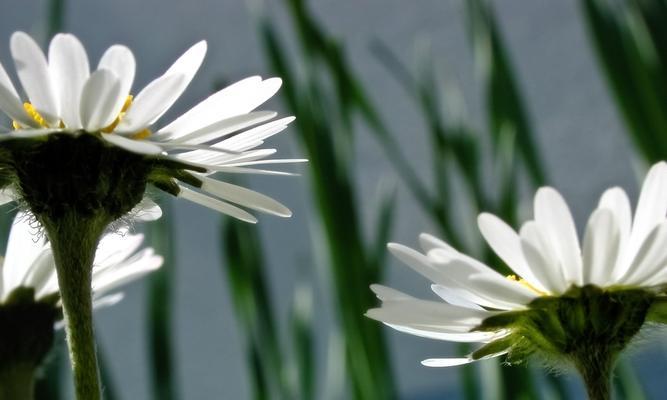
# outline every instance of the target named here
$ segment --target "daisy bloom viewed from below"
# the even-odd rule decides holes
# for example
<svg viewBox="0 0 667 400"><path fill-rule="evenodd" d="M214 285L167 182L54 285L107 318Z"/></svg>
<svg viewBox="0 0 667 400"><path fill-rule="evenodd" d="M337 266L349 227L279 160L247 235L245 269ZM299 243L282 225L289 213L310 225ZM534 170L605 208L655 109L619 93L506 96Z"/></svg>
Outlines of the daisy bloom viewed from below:
<svg viewBox="0 0 667 400"><path fill-rule="evenodd" d="M272 198L251 190L214 178L214 174L290 174L256 166L305 161L300 159L269 159L277 150L261 147L266 139L284 130L293 117L275 119L275 111L253 111L276 93L281 85L281 79L247 78L214 93L171 122L157 124L184 91L200 67L207 49L206 41L199 42L186 51L161 75L133 94L136 59L127 47L120 45L109 46L93 70L83 45L72 34L57 34L51 41L46 55L28 34L16 31L10 38L10 50L25 97L21 97L4 67L0 66L0 108L13 122L13 129L0 134L0 188L16 194L15 199L36 216L51 243L57 268L77 398L91 400L100 399L100 388L92 329L91 268L97 242L111 223L130 214L142 203L146 203L146 189L151 187L248 222L257 222L249 209L284 217L291 216L290 210Z"/></svg>
<svg viewBox="0 0 667 400"><path fill-rule="evenodd" d="M55 264L50 245L34 226L34 217L20 212L15 219L10 232L6 252L1 264L0 285L0 397L5 398L32 398L34 374L53 344L54 338L54 325L58 325L62 315ZM144 235L129 234L124 227L118 232L105 235L100 242L93 266L93 299L95 308L111 305L122 299L122 293L110 293L122 285L139 278L159 268L163 262L163 258L155 254L152 248L140 249Z"/></svg>
<svg viewBox="0 0 667 400"><path fill-rule="evenodd" d="M382 301L381 307L369 310L367 315L397 330L419 336L440 340L483 344L475 352L462 358L444 358L424 360L423 365L437 367L452 366L504 355L508 363L521 363L532 354L553 365L568 363L580 371L591 399L610 399L610 376L617 356L647 322L667 324L667 164L662 161L652 167L646 178L633 216L629 199L623 190L617 187L606 190L589 219L580 244L573 219L566 203L556 190L548 187L538 189L534 201L534 219L524 223L518 233L494 215L483 213L478 218L479 229L489 245L501 260L513 271L515 275L505 276L477 260L459 252L444 242L428 234L419 236L423 253L392 242L388 246L392 254L432 282L431 289L442 301L421 300L382 285L373 285L372 289Z"/></svg>

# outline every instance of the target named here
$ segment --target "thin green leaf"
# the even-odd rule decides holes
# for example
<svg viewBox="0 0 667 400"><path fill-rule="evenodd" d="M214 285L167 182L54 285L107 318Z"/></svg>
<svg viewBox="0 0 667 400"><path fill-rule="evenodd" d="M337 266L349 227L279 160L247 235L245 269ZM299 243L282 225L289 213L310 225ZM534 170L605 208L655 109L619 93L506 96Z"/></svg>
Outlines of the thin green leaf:
<svg viewBox="0 0 667 400"><path fill-rule="evenodd" d="M156 252L164 257L163 267L150 275L148 283L148 308L149 320L147 338L149 349L149 360L153 398L162 400L179 399L176 376L174 370L172 327L173 306L172 302L173 284L173 278L175 274L175 252L174 248L171 205L170 201L164 201L160 205L163 210L163 216L158 220L148 224L148 236L150 244L155 248Z"/></svg>

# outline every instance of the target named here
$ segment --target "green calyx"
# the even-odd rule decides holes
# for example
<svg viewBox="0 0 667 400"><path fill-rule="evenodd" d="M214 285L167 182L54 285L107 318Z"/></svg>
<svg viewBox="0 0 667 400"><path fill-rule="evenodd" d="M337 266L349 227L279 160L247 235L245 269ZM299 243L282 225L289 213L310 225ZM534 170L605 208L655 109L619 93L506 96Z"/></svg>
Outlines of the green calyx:
<svg viewBox="0 0 667 400"><path fill-rule="evenodd" d="M60 315L60 309L56 307L57 297L52 297L36 300L33 288L19 287L12 292L4 303L0 304L0 374L12 369L18 365L25 366L38 367L52 346L54 338L54 325Z"/></svg>
<svg viewBox="0 0 667 400"><path fill-rule="evenodd" d="M134 153L108 143L101 138L104 133L76 132L56 133L31 139L11 139L0 142L0 187L13 185L22 200L41 222L46 218L57 222L69 213L86 218L101 218L109 222L128 214L142 199L149 183L173 195L179 194L177 180L196 186L202 183L187 170L203 172L204 169L159 156L153 156Z"/></svg>
<svg viewBox="0 0 667 400"><path fill-rule="evenodd" d="M547 361L568 361L577 364L583 362L581 358L590 358L592 353L601 352L611 355L613 360L639 331L645 322L656 297L654 292L641 289L602 289L593 285L587 285L583 287L572 287L561 296L547 296L539 297L529 304L527 309L502 313L486 319L474 330L485 331L496 331L505 329L510 332L508 336L490 343L474 353L473 358L478 359L504 351L508 352L508 363L521 363L529 356L535 354L541 356Z"/></svg>

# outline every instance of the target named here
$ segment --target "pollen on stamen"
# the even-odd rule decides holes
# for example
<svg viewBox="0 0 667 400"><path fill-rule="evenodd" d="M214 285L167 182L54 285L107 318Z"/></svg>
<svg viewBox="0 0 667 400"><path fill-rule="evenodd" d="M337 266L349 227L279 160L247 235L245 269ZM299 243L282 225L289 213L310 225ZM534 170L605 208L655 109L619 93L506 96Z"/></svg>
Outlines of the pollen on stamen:
<svg viewBox="0 0 667 400"><path fill-rule="evenodd" d="M40 126L45 128L49 127L45 120L41 115L30 102L25 102L23 105L24 109L30 118L31 118ZM16 128L17 123L14 125L15 120L13 124L15 129L20 129L20 124L18 128Z"/></svg>
<svg viewBox="0 0 667 400"><path fill-rule="evenodd" d="M147 138L152 134L150 130L149 129L145 129L143 130L138 132L132 135L131 138L137 140L142 140Z"/></svg>
<svg viewBox="0 0 667 400"><path fill-rule="evenodd" d="M128 94L121 110L115 120L108 126L100 130L104 133L109 133L113 132L118 125L129 108L132 104L133 100L133 96Z"/></svg>

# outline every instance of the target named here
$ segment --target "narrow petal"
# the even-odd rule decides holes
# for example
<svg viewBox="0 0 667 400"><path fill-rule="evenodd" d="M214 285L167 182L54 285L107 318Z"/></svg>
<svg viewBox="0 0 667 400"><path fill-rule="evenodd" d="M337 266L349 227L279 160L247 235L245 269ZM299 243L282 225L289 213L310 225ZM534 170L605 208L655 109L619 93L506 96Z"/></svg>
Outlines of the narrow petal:
<svg viewBox="0 0 667 400"><path fill-rule="evenodd" d="M499 279L506 280L509 285L513 285L519 292L527 290L518 283L504 278L489 268L463 255L459 257L446 260L438 260L424 255L406 246L394 243L389 243L388 248L392 254L414 270L433 282L444 286L453 287L457 286L469 291L469 300L481 306L499 309L515 309L522 308L525 303L517 303L508 298L498 297L493 293L481 289L469 279L472 275L479 274L497 275Z"/></svg>
<svg viewBox="0 0 667 400"><path fill-rule="evenodd" d="M251 126L271 119L275 117L277 113L270 111L262 111L258 112L254 112L225 119L182 136L174 140L178 143L198 144L210 141L241 130Z"/></svg>
<svg viewBox="0 0 667 400"><path fill-rule="evenodd" d="M163 263L163 257L155 255L152 249L148 248L138 253L125 263L108 270L96 276L93 282L93 289L95 296L99 296L110 291L115 289L144 275L159 268Z"/></svg>
<svg viewBox="0 0 667 400"><path fill-rule="evenodd" d="M160 115L166 111L180 95L179 89L183 84L185 77L184 75L163 75L150 83L137 95L128 111L122 119L116 129L120 132L136 132L146 128Z"/></svg>
<svg viewBox="0 0 667 400"><path fill-rule="evenodd" d="M535 221L529 221L523 225L520 232L522 251L527 262L530 266L532 271L547 290L549 292L555 294L563 293L569 286L564 278L562 269L559 265L560 261L551 247L551 243Z"/></svg>
<svg viewBox="0 0 667 400"><path fill-rule="evenodd" d="M46 120L51 125L57 126L59 111L59 106L56 93L49 70L47 60L42 51L37 44L30 36L23 32L16 32L11 36L10 43L10 48L15 63L17 74L30 101L35 108Z"/></svg>
<svg viewBox="0 0 667 400"><path fill-rule="evenodd" d="M618 225L611 210L602 208L604 209L597 209L591 216L589 220L584 238L583 263L583 284L593 284L602 287L612 283L611 279L612 273L618 257L620 236Z"/></svg>
<svg viewBox="0 0 667 400"><path fill-rule="evenodd" d="M82 91L80 107L80 115L83 128L90 132L95 132L111 124L115 119L119 113L124 102L120 93L120 82L113 72L106 70L96 70L89 78L85 84Z"/></svg>
<svg viewBox="0 0 667 400"><path fill-rule="evenodd" d="M126 138L122 136L111 133L112 134L102 134L101 137L108 142L114 145L134 153L148 155L156 155L161 153L162 149L157 145L145 140L135 140Z"/></svg>
<svg viewBox="0 0 667 400"><path fill-rule="evenodd" d="M185 199L204 206L246 222L252 223L256 223L257 219L249 213L237 207L230 204L205 195L181 186L178 196Z"/></svg>
<svg viewBox="0 0 667 400"><path fill-rule="evenodd" d="M452 246L440 239L432 235L425 233L421 233L419 236L420 245L425 252L427 252L433 249L441 248L450 251L457 252Z"/></svg>
<svg viewBox="0 0 667 400"><path fill-rule="evenodd" d="M140 203L130 212L134 219L141 221L154 221L158 219L162 216L162 210L159 205L150 199L145 196Z"/></svg>
<svg viewBox="0 0 667 400"><path fill-rule="evenodd" d="M82 127L79 113L82 90L90 74L89 64L86 52L82 44L73 34L57 34L52 40L49 47L49 69L52 77L55 90L58 95L60 108L60 116L67 128L77 129Z"/></svg>
<svg viewBox="0 0 667 400"><path fill-rule="evenodd" d="M524 257L519 236L511 227L494 215L486 213L482 213L478 218L478 226L483 236L489 245L498 256L517 274L541 291L547 291L546 287L533 272Z"/></svg>
<svg viewBox="0 0 667 400"><path fill-rule="evenodd" d="M2 64L0 64L0 109L8 116L22 125L28 127L38 127L37 123L26 114L19 96L12 82Z"/></svg>
<svg viewBox="0 0 667 400"><path fill-rule="evenodd" d="M200 128L214 123L219 120L250 112L270 98L277 92L281 85L281 80L277 78L263 80L259 77L250 77L235 83L210 96L171 123L159 130L157 135L163 135L167 138L176 138Z"/></svg>
<svg viewBox="0 0 667 400"><path fill-rule="evenodd" d="M657 225L665 219L667 212L667 163L663 162L659 162L652 167L648 173L644 181L637 205L636 211L628 246L628 253L625 257L632 258L639 249L644 240L655 227Z"/></svg>
<svg viewBox="0 0 667 400"><path fill-rule="evenodd" d="M127 96L130 92L134 80L136 68L136 61L130 49L122 45L113 45L107 49L101 58L98 65L97 69L105 69L113 72L119 80L120 84L120 92L123 97Z"/></svg>
<svg viewBox="0 0 667 400"><path fill-rule="evenodd" d="M398 331L410 334L416 336L430 339L464 343L484 343L488 342L499 335L495 332L448 332L435 326L433 327L424 327L417 325L405 325L385 324L388 326Z"/></svg>
<svg viewBox="0 0 667 400"><path fill-rule="evenodd" d="M632 225L632 212L629 198L623 189L617 187L608 189L604 192L599 201L598 208L610 210L618 227L619 235L619 252L616 263L613 267L609 274L609 279L614 282L626 273L631 261L630 259L634 254L629 253L628 241L631 233Z"/></svg>
<svg viewBox="0 0 667 400"><path fill-rule="evenodd" d="M375 293L378 298L383 301L388 300L394 300L407 299L411 298L411 296L392 288L383 285L377 284L370 285L371 290Z"/></svg>
<svg viewBox="0 0 667 400"><path fill-rule="evenodd" d="M203 181L201 190L208 192L222 199L250 208L277 216L286 217L290 217L292 214L288 208L270 197L246 188L198 175L196 176Z"/></svg>
<svg viewBox="0 0 667 400"><path fill-rule="evenodd" d="M545 187L539 189L535 197L535 219L543 228L544 232L556 251L556 255L560 261L560 265L563 270L563 276L568 284L582 285L582 268L581 253L575 225L569 209L566 203L560 194L552 188Z"/></svg>
<svg viewBox="0 0 667 400"><path fill-rule="evenodd" d="M189 49L180 57L175 62L161 77L152 82L149 86L153 85L157 81L162 82L163 87L158 88L152 87L150 95L145 94L143 99L139 99L144 92L149 88L147 87L141 91L127 116L129 124L123 124L122 120L118 130L124 131L139 130L151 125L159 119L175 102L180 97L191 81L198 70L206 54L207 46L205 41L200 41ZM145 108L141 113L132 114L131 110L137 107ZM179 77L173 80L165 79L168 77ZM148 104L140 104L145 101Z"/></svg>
<svg viewBox="0 0 667 400"><path fill-rule="evenodd" d="M458 288L451 287L447 287L439 284L432 284L431 287L432 291L442 299L448 303L454 305L469 308L481 310L483 308L473 302L469 300L463 295L461 295L464 291Z"/></svg>
<svg viewBox="0 0 667 400"><path fill-rule="evenodd" d="M445 367L458 366L474 362L473 358L469 358L438 358L426 359L421 362L421 364L427 367Z"/></svg>
<svg viewBox="0 0 667 400"><path fill-rule="evenodd" d="M618 283L629 285L640 285L649 280L667 266L667 252L664 251L667 247L667 221L663 221L651 231L642 244L625 276L621 277Z"/></svg>
<svg viewBox="0 0 667 400"><path fill-rule="evenodd" d="M25 213L19 212L15 218L11 228L7 244L7 249L2 269L4 290L5 296L23 282L25 276L30 273L33 263L43 250L45 243L44 237L37 237L37 231L30 225L29 218Z"/></svg>

